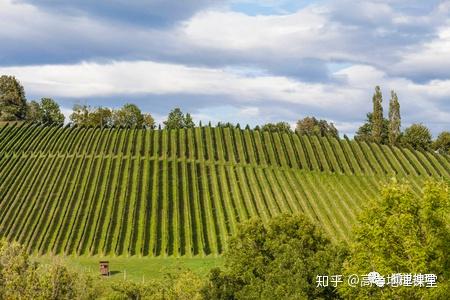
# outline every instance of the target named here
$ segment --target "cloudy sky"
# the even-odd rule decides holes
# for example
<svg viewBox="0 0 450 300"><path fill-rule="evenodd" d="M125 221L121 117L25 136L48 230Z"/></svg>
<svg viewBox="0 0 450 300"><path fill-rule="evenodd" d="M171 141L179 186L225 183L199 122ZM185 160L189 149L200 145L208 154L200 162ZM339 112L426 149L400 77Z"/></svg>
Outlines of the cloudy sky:
<svg viewBox="0 0 450 300"><path fill-rule="evenodd" d="M133 0L62 1L40 0L0 0L0 74L15 75L25 87L28 100L51 96L60 103L67 116L75 103L117 108L127 102L135 103L161 121L174 106L192 113L196 121L209 122L226 121L254 125L270 122L287 121L293 124L300 118L311 115L333 121L342 133L352 134L364 120L365 113L371 110L371 97L376 84L382 87L386 114L391 88L397 92L402 107L403 127L415 122L421 122L429 126L435 134L450 127L450 1L422 1L400 0L383 1L233 0Z"/></svg>

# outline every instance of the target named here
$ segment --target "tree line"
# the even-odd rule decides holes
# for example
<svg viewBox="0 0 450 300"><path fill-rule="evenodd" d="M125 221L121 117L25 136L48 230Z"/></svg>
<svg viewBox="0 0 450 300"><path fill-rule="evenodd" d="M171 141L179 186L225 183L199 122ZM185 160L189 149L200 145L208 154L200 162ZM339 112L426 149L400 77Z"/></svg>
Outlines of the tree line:
<svg viewBox="0 0 450 300"><path fill-rule="evenodd" d="M373 111L366 114L366 121L357 131L354 137L356 140L398 146L410 147L417 150L432 150L450 154L450 131L443 131L434 141L430 130L424 124L414 124L402 131L399 99L395 91L391 91L388 118L384 117L382 102L383 98L381 88L377 85L372 99ZM65 119L57 102L50 98L42 98L41 100L28 102L25 96L24 88L15 77L3 75L0 79L0 121L27 121L49 125L60 125L64 124ZM94 107L87 105L75 105L70 116L70 123L77 126L98 127L141 127L154 130L157 126L151 114L142 112L138 105L127 103L117 110L102 106ZM288 122L269 123L262 125L255 126L253 130L293 133L326 136L326 135L339 138L339 132L333 123L326 120L317 119L311 115L297 121L294 131ZM196 127L191 114L182 112L180 108L174 108L163 123L164 128L169 129L191 128ZM216 127L232 127L241 128L241 124L223 123L219 122ZM248 124L245 129L251 129ZM200 121L198 126L203 126Z"/></svg>

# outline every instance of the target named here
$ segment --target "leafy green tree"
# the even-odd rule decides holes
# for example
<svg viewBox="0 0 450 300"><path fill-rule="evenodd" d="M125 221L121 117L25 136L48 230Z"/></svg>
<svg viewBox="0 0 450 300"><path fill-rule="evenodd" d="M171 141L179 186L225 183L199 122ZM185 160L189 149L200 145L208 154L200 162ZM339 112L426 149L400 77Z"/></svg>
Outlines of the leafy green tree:
<svg viewBox="0 0 450 300"><path fill-rule="evenodd" d="M325 298L332 299L337 296L335 289L331 287L324 288L316 287L316 276L320 274L339 274L343 255L322 233L318 227L302 216L281 215L273 218L266 225L259 219L252 219L240 225L236 235L229 239L228 246L224 256L225 260L225 269L221 271L216 269L211 272L209 284L204 288L203 293L206 299L310 299Z"/></svg>
<svg viewBox="0 0 450 300"><path fill-rule="evenodd" d="M174 108L169 114L167 120L163 122L165 126L166 129L174 129L187 128L191 128L195 127L195 123L194 123L190 114L188 112L185 116L180 108Z"/></svg>
<svg viewBox="0 0 450 300"><path fill-rule="evenodd" d="M93 299L98 297L92 278L71 271L64 266L59 264L53 264L46 266L31 262L25 248L16 242L8 243L4 238L0 242L0 299Z"/></svg>
<svg viewBox="0 0 450 300"><path fill-rule="evenodd" d="M339 136L338 130L336 128L333 123L329 123L325 120L318 120L314 117L306 117L298 121L296 127L296 132L300 134L304 134L324 136L329 135L338 138Z"/></svg>
<svg viewBox="0 0 450 300"><path fill-rule="evenodd" d="M401 132L401 125L400 106L397 95L394 91L391 91L391 96L389 108L389 143L392 145L396 145L399 139Z"/></svg>
<svg viewBox="0 0 450 300"><path fill-rule="evenodd" d="M383 123L384 116L383 118L382 96L381 90L379 86L376 86L374 95L373 96L373 116L372 135L373 141L377 143L381 143L382 141Z"/></svg>
<svg viewBox="0 0 450 300"><path fill-rule="evenodd" d="M283 132L290 133L292 132L290 124L286 122L279 122L277 123L268 123L262 126L262 130L264 131L277 132Z"/></svg>
<svg viewBox="0 0 450 300"><path fill-rule="evenodd" d="M441 133L440 133L438 137L434 143L433 144L433 148L436 152L437 151L442 154L446 154L450 155L450 133L449 131L445 131Z"/></svg>
<svg viewBox="0 0 450 300"><path fill-rule="evenodd" d="M404 146L410 146L415 149L419 150L420 149L429 150L432 144L432 136L430 131L427 127L422 124L414 124L407 128L406 128L402 136L401 141Z"/></svg>
<svg viewBox="0 0 450 300"><path fill-rule="evenodd" d="M23 86L20 83L14 76L1 75L0 78L0 121L12 121L23 120L26 118L27 108L27 103Z"/></svg>
<svg viewBox="0 0 450 300"><path fill-rule="evenodd" d="M156 126L154 118L149 114L147 113L145 113L141 116L143 116L143 126L146 128L150 129L154 129Z"/></svg>
<svg viewBox="0 0 450 300"><path fill-rule="evenodd" d="M195 126L195 124L190 114L189 113L185 113L187 114L185 115L183 123L184 123L184 128L194 128Z"/></svg>
<svg viewBox="0 0 450 300"><path fill-rule="evenodd" d="M372 127L373 129L373 114L371 113L367 113L366 117L366 121L357 131L355 135L355 140L368 142L372 142L373 140ZM383 119L383 125L381 137L381 143L386 145L389 141L389 120L385 119Z"/></svg>
<svg viewBox="0 0 450 300"><path fill-rule="evenodd" d="M114 126L125 127L139 126L143 126L143 120L144 122L143 116L141 111L136 105L127 103L120 109L113 112L113 116L112 117Z"/></svg>
<svg viewBox="0 0 450 300"><path fill-rule="evenodd" d="M347 299L448 299L449 283L450 269L450 234L449 186L442 182L427 182L420 197L416 196L410 185L394 181L383 188L381 198L369 202L358 218L358 222L354 229L353 237L350 243L349 255L344 263L344 275L357 274L367 274L371 272L378 272L382 277L397 273L415 274L437 274L437 288L403 287L395 287L387 286L380 288L375 286L351 287L345 284L339 286L341 296Z"/></svg>
<svg viewBox="0 0 450 300"><path fill-rule="evenodd" d="M167 120L163 122L165 126L166 129L178 129L183 128L184 124L184 116L180 108L174 108L169 114Z"/></svg>
<svg viewBox="0 0 450 300"><path fill-rule="evenodd" d="M50 98L41 98L40 102L32 101L27 105L27 120L34 122L43 124L56 125L63 125L65 118L61 111L59 106L57 102Z"/></svg>
<svg viewBox="0 0 450 300"><path fill-rule="evenodd" d="M113 112L110 108L104 107L98 107L96 108L91 110L89 113L87 122L89 122L84 126L90 126L94 127L98 126L102 128L107 127L105 128L112 126L113 122Z"/></svg>
<svg viewBox="0 0 450 300"><path fill-rule="evenodd" d="M90 106L84 105L80 105L76 104L73 108L73 111L69 118L72 122L74 124L78 126L89 126L90 124L90 116L92 109Z"/></svg>
<svg viewBox="0 0 450 300"><path fill-rule="evenodd" d="M42 112L41 121L43 124L47 124L62 125L64 122L65 118L64 116L61 112L60 108L57 102L50 98L42 98L40 104L41 110Z"/></svg>
<svg viewBox="0 0 450 300"><path fill-rule="evenodd" d="M40 105L36 100L35 102L34 100L27 104L27 113L26 113L28 121L38 123L42 122L42 110Z"/></svg>

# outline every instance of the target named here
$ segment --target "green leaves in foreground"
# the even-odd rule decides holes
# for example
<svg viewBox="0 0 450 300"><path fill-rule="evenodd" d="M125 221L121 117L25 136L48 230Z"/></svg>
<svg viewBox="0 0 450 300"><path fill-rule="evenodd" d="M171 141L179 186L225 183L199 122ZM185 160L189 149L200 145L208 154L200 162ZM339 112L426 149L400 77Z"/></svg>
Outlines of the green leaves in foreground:
<svg viewBox="0 0 450 300"><path fill-rule="evenodd" d="M410 186L406 184L400 184L394 181L383 189L380 200L372 201L359 217L359 222L354 231L354 240L350 245L350 254L344 264L344 274L366 274L375 271L385 276L395 273L418 274L436 274L438 279L436 288L416 287L350 287L346 285L341 285L340 294L346 298L365 299L369 298L382 299L421 299L425 298L436 299L445 299L444 294L449 292L450 262L449 189L445 183L439 182L426 182L421 198L415 196Z"/></svg>
<svg viewBox="0 0 450 300"><path fill-rule="evenodd" d="M281 215L272 219L266 224L257 218L246 222L241 225L236 236L229 240L228 249L225 255L225 271L215 269L211 272L209 286L204 289L205 298L210 299L300 299L333 298L337 296L333 288L317 288L315 283L317 274L327 274L331 272L339 272L342 260L339 250L321 233L320 229L302 216Z"/></svg>

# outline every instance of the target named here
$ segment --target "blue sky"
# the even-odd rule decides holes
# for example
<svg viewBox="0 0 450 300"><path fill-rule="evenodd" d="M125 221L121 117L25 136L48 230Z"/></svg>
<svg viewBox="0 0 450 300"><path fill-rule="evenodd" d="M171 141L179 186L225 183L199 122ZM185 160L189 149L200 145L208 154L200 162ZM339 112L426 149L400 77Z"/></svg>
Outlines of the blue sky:
<svg viewBox="0 0 450 300"><path fill-rule="evenodd" d="M370 108L374 86L381 85L384 96L384 105L387 110L391 88L396 91L400 100L404 127L416 122L428 125L434 134L450 129L450 1L411 1L401 0L379 1L350 1L198 0L75 1L25 0L0 0L0 74L15 75L24 85L29 100L50 96L60 102L66 115L70 114L73 105L79 103L116 108L127 102L135 103L161 122L173 106L193 114L195 121L230 122L254 125L270 122L285 121L295 125L296 120L311 115L334 122L341 133L352 134L362 123Z"/></svg>

